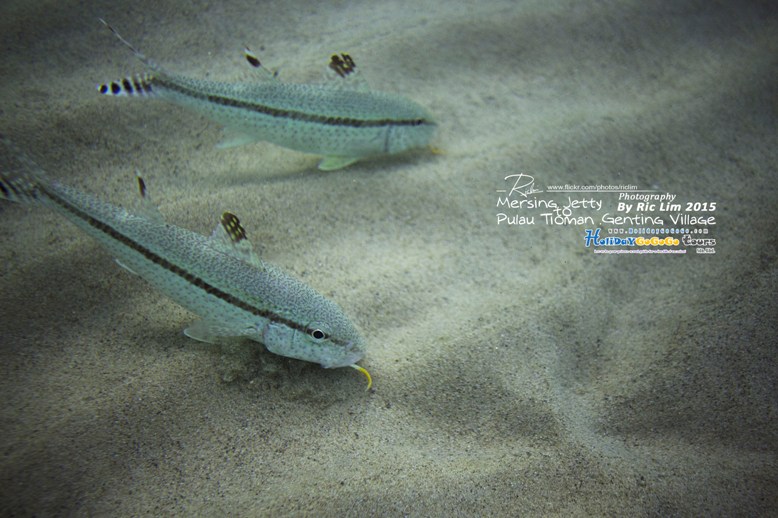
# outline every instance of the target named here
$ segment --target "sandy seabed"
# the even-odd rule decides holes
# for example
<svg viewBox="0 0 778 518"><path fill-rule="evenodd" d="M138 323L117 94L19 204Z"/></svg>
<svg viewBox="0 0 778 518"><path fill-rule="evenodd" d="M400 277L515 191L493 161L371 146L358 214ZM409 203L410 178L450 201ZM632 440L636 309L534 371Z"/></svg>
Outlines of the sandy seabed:
<svg viewBox="0 0 778 518"><path fill-rule="evenodd" d="M121 268L95 243L53 212L0 203L0 515L263 516L769 515L778 512L778 410L776 210L778 16L770 2L496 2L350 2L4 2L0 10L0 130L33 156L51 176L114 203L132 207L134 170L142 171L167 221L207 235L224 209L237 213L263 256L339 303L358 325L370 347L364 363L376 381L371 393L352 369L331 370L270 354L251 341L212 346L191 342L180 332L194 317ZM252 80L239 51L247 44L285 81L319 81L330 52L350 51L372 88L403 94L429 108L438 120L437 150L361 162L339 172L320 173L313 157L264 143L219 151L220 126L164 102L105 98L95 93L95 84L143 69L96 19L103 16L150 57L179 73L214 80ZM589 221L546 222L538 208L498 206L501 197L557 201L602 200L602 207L576 207L572 217L616 215L617 193L550 193L553 186L617 185L677 195L676 204L716 202L714 226L715 254L599 254L583 244ZM512 191L518 174L532 175L537 193ZM497 222L499 213L529 221Z"/></svg>

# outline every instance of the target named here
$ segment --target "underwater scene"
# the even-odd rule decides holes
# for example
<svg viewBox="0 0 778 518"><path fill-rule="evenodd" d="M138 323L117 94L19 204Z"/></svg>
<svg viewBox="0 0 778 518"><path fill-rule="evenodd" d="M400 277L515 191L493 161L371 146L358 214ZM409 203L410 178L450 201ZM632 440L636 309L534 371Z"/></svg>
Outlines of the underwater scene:
<svg viewBox="0 0 778 518"><path fill-rule="evenodd" d="M339 2L7 1L0 4L0 516L762 516L778 514L778 145L778 10L771 2L631 1Z"/></svg>

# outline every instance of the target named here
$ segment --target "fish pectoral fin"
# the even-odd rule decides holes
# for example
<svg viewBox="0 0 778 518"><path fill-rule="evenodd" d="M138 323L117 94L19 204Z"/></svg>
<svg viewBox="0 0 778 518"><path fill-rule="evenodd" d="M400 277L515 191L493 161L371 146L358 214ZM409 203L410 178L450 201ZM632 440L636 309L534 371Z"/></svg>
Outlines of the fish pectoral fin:
<svg viewBox="0 0 778 518"><path fill-rule="evenodd" d="M117 258L114 258L115 262L121 267L130 273L134 275L138 275L138 273L136 272Z"/></svg>
<svg viewBox="0 0 778 518"><path fill-rule="evenodd" d="M223 134L222 140L216 145L217 149L227 149L253 143L258 141L257 137L229 128L225 128Z"/></svg>
<svg viewBox="0 0 778 518"><path fill-rule="evenodd" d="M190 338L202 342L213 344L217 342L219 338L241 336L243 333L231 327L221 324L206 320L198 320L184 330L184 334Z"/></svg>
<svg viewBox="0 0 778 518"><path fill-rule="evenodd" d="M330 171L339 169L344 168L350 165L359 160L359 157L335 156L327 156L319 163L318 168L323 171Z"/></svg>

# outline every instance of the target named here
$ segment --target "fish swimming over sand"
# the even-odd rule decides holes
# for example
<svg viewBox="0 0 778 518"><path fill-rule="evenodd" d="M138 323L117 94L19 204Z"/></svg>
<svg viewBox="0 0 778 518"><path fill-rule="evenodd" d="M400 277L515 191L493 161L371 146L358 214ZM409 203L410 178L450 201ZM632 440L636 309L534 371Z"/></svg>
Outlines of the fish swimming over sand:
<svg viewBox="0 0 778 518"><path fill-rule="evenodd" d="M346 80L337 85L289 83L283 82L261 66L258 58L246 48L245 55L249 63L265 74L261 81L241 83L229 83L195 79L170 73L136 49L103 20L101 20L134 54L148 69L147 73L97 85L101 94L120 96L159 97L196 111L223 125L228 136L219 146L230 147L257 141L267 141L290 149L326 157L318 164L321 170L333 170L345 167L363 158L395 154L408 150L427 146L437 126L428 111L414 102L401 96L350 86ZM345 80L355 72L355 62L348 54L332 55L330 68Z"/></svg>
<svg viewBox="0 0 778 518"><path fill-rule="evenodd" d="M368 390L372 383L369 373L355 363L364 357L365 345L356 328L338 306L305 284L258 257L237 217L226 211L212 235L207 237L167 223L151 201L142 177L137 177L141 198L141 210L133 213L50 179L40 167L0 135L0 197L11 201L48 207L61 214L99 242L114 256L120 265L143 278L166 295L202 318L184 331L188 337L211 343L221 337L246 337L264 344L267 349L275 354L321 364L324 368L353 367L368 377Z"/></svg>

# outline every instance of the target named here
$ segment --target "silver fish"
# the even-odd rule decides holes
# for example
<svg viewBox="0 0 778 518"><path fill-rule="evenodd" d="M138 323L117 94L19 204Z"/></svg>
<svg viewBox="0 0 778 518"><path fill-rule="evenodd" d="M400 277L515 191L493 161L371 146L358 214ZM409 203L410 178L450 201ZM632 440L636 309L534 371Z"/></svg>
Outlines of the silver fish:
<svg viewBox="0 0 778 518"><path fill-rule="evenodd" d="M230 147L257 141L267 141L290 149L325 156L318 167L323 170L339 169L363 158L400 153L406 150L427 146L437 126L427 110L410 100L400 96L367 89L366 84L353 81L353 85L344 82L356 69L353 59L347 54L333 55L329 67L345 80L340 85L283 83L261 66L258 58L246 48L245 55L250 64L266 74L261 82L229 83L195 79L170 73L140 52L122 37L105 20L100 20L125 44L148 69L148 73L97 85L98 91L104 95L147 97L157 96L198 112L225 126L228 136L219 147Z"/></svg>
<svg viewBox="0 0 778 518"><path fill-rule="evenodd" d="M4 137L0 136L2 156L0 162L0 198L27 204L46 206L61 214L98 241L115 257L120 265L140 276L175 301L202 318L184 331L188 337L210 343L221 337L247 337L262 343L275 354L321 364L325 368L351 366L367 376L368 390L372 384L370 373L355 363L365 356L365 344L355 327L339 307L307 285L258 257L237 217L226 211L210 238L167 223L149 199L144 180L138 175L137 180L142 198L142 210L136 214L50 179L39 166L18 151Z"/></svg>

